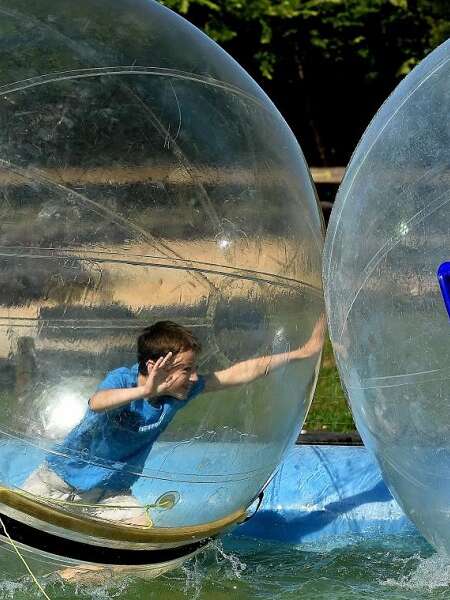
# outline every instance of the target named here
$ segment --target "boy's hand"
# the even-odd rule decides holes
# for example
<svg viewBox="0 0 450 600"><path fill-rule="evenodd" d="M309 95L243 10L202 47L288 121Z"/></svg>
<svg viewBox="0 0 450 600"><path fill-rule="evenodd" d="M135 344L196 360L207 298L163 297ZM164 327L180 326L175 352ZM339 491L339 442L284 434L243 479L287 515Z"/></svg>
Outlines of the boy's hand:
<svg viewBox="0 0 450 600"><path fill-rule="evenodd" d="M173 360L173 353L169 352L166 356L159 358L156 362L148 361L147 364L148 376L144 386L144 397L148 397L162 395L166 392L175 381L177 377L169 374L167 370Z"/></svg>
<svg viewBox="0 0 450 600"><path fill-rule="evenodd" d="M314 327L311 336L307 342L302 346L292 352L295 358L307 358L319 353L321 349L323 344L326 326L326 321L324 315L322 315L317 322Z"/></svg>

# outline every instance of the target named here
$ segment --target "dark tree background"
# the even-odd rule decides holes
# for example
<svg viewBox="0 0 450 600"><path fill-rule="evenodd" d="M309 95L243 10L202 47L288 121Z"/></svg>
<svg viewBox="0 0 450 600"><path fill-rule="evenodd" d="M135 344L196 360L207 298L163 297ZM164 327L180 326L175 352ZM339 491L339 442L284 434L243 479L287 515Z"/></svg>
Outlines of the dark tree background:
<svg viewBox="0 0 450 600"><path fill-rule="evenodd" d="M450 0L164 0L164 4L180 13L218 42L252 75L271 97L290 125L300 142L310 165L323 166L346 165L356 144L375 112L401 79L430 51L450 36Z"/></svg>

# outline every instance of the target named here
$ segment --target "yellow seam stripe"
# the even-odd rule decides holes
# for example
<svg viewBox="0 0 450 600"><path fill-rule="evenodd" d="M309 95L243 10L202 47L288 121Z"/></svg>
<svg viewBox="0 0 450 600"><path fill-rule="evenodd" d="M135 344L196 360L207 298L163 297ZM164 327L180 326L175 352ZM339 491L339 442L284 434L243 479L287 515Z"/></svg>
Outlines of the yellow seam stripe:
<svg viewBox="0 0 450 600"><path fill-rule="evenodd" d="M220 519L199 525L179 527L145 527L131 526L114 523L107 523L90 518L84 518L59 508L46 505L44 501L31 497L23 492L14 490L4 487L0 487L0 502L31 517L63 529L100 538L117 541L151 543L172 543L197 540L216 535L226 528L242 520L246 514L246 508L241 508Z"/></svg>

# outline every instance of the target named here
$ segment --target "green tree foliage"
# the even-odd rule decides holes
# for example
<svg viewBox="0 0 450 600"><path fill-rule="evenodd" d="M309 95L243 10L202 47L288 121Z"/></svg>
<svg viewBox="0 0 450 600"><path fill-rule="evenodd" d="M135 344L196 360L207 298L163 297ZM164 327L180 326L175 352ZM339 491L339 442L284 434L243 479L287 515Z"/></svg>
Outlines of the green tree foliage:
<svg viewBox="0 0 450 600"><path fill-rule="evenodd" d="M450 3L445 0L165 0L163 4L181 13L224 47L263 85L285 115L299 138L310 161L320 164L345 164L363 130L377 108L402 77L432 49L450 36Z"/></svg>

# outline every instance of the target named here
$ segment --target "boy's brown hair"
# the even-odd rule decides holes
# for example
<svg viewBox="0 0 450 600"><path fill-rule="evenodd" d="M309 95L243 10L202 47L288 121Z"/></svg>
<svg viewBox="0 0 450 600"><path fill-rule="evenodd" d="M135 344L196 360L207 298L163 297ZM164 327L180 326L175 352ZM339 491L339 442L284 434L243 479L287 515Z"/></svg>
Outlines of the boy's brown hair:
<svg viewBox="0 0 450 600"><path fill-rule="evenodd" d="M181 351L192 350L198 354L201 349L201 345L192 332L177 323L170 321L160 321L146 328L138 338L137 343L137 355L139 367L139 373L143 375L148 375L146 363L150 360L154 361L170 352L175 354Z"/></svg>

